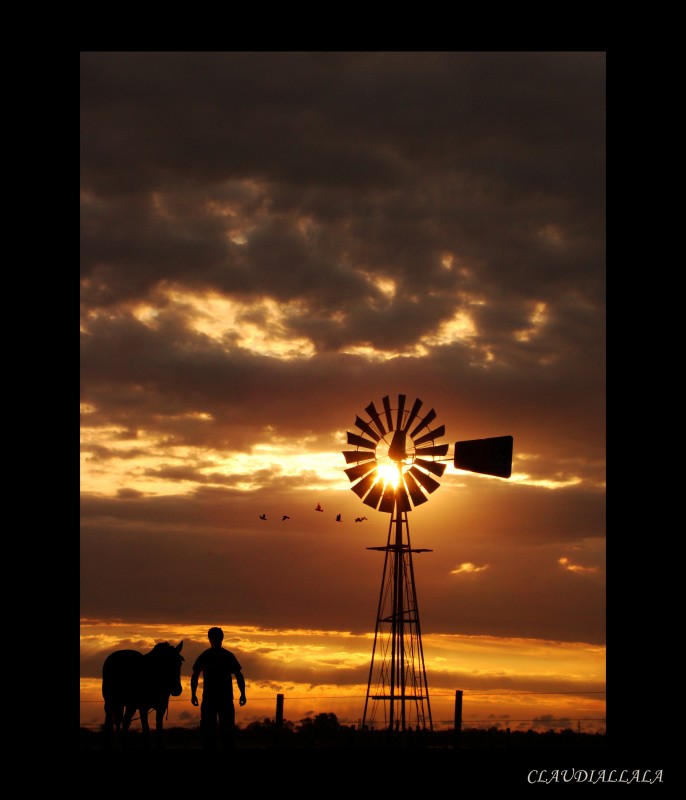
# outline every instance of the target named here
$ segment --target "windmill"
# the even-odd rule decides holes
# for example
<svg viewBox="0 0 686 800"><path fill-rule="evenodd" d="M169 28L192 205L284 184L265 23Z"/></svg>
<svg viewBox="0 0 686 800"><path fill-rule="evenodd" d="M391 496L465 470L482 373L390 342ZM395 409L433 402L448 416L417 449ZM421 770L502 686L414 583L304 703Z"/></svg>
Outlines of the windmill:
<svg viewBox="0 0 686 800"><path fill-rule="evenodd" d="M351 488L368 506L391 515L386 546L366 548L385 552L374 639L362 725L373 727L379 710L383 708L383 725L388 731L433 730L412 559L412 553L432 552L425 548L411 548L408 512L427 501L437 487L450 459L458 469L504 478L511 476L513 436L503 436L455 442L453 457L445 458L450 445L436 442L446 434L444 424L431 429L437 416L433 407L422 416L423 401L416 398L411 407L406 406L406 395L400 394L394 407L388 395L382 398L382 408L377 409L372 401L365 409L368 420L356 415L355 424L360 433L347 431L347 443L356 449L343 451L346 463L355 465L344 470L352 484Z"/></svg>

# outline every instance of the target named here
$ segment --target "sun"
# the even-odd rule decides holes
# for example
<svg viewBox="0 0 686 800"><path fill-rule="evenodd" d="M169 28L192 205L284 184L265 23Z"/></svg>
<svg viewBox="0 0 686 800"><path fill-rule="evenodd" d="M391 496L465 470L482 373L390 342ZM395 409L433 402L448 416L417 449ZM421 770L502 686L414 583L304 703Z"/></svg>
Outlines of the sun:
<svg viewBox="0 0 686 800"><path fill-rule="evenodd" d="M389 484L394 487L398 487L400 480L400 471L397 465L390 464L378 464L377 469L378 481L382 481L385 486Z"/></svg>

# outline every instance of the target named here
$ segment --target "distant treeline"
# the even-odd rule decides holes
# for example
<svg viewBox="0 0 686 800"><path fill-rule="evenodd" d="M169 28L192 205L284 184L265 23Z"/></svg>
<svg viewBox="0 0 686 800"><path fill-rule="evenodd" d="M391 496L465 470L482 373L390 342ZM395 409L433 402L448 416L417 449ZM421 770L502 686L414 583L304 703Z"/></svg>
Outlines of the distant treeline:
<svg viewBox="0 0 686 800"><path fill-rule="evenodd" d="M489 729L466 728L456 733L451 729L441 731L413 730L392 733L385 730L359 730L353 725L349 726L341 724L334 713L324 713L301 720L297 725L285 719L279 728L271 718L236 728L236 748L287 748L310 747L383 748L396 745L415 748L429 748L500 749L517 748L584 747L595 748L604 746L605 734L585 733L568 729L557 731L512 730L493 727ZM201 748L199 727L185 728L171 726L162 732L164 747L187 748ZM103 734L101 730L92 730L81 727L81 748L98 748L103 746ZM144 745L140 730L132 727L128 734L130 747L139 747Z"/></svg>

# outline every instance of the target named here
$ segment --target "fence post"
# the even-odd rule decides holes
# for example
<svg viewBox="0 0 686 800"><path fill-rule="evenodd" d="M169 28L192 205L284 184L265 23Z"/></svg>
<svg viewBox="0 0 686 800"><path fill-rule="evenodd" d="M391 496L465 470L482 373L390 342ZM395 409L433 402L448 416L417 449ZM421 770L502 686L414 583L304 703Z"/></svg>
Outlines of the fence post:
<svg viewBox="0 0 686 800"><path fill-rule="evenodd" d="M453 748L460 748L462 719L462 708L463 690L455 690L454 733Z"/></svg>
<svg viewBox="0 0 686 800"><path fill-rule="evenodd" d="M279 746L283 727L283 716L284 694L277 694L275 726L275 735L276 745Z"/></svg>

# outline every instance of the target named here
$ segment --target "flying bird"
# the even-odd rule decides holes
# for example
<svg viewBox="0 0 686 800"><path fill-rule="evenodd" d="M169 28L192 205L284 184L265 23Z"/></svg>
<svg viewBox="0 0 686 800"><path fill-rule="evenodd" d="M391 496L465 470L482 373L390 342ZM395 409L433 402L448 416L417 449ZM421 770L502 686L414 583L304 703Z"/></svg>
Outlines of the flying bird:
<svg viewBox="0 0 686 800"><path fill-rule="evenodd" d="M282 521L284 521L290 519L290 517L286 515L283 515L282 517Z"/></svg>
<svg viewBox="0 0 686 800"><path fill-rule="evenodd" d="M367 519L366 517L357 517L359 518L355 518L355 522L361 522Z"/></svg>
<svg viewBox="0 0 686 800"><path fill-rule="evenodd" d="M336 521L339 522L341 521L341 515L339 512L336 517Z"/></svg>
<svg viewBox="0 0 686 800"><path fill-rule="evenodd" d="M316 511L323 512L323 509L319 503L318 503L316 508L315 509Z"/></svg>
<svg viewBox="0 0 686 800"><path fill-rule="evenodd" d="M262 514L258 516L260 519L265 520L267 519L266 514Z"/></svg>

